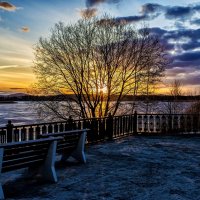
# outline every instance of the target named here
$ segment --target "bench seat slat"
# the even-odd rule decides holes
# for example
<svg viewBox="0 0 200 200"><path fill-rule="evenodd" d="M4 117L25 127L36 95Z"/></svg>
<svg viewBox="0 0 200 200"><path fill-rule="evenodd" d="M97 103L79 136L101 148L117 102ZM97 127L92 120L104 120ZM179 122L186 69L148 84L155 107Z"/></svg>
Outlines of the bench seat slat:
<svg viewBox="0 0 200 200"><path fill-rule="evenodd" d="M8 147L10 148L4 148L4 154L9 154L11 151L11 153L16 152L21 152L25 151L23 152L30 150L30 149L35 150L46 147L50 146L49 145L49 143L45 142L46 143L37 144L39 145L33 144L27 145L19 147L20 148L16 147L12 147L14 148Z"/></svg>
<svg viewBox="0 0 200 200"><path fill-rule="evenodd" d="M35 155L41 155L45 153L46 155L48 150L49 149L40 149L42 150L33 151L29 151L17 153L18 154L8 155L4 156L3 161L4 162L11 160L15 160L17 159L24 158L28 157L32 155L34 156Z"/></svg>
<svg viewBox="0 0 200 200"><path fill-rule="evenodd" d="M46 144L42 145L38 145L40 146L34 145L27 146L27 145L23 148L18 148L8 149L4 149L4 155L8 155L16 153L24 152L32 150L32 151L36 151L40 149L47 148L48 148L49 144L44 143Z"/></svg>
<svg viewBox="0 0 200 200"><path fill-rule="evenodd" d="M42 154L35 155L31 155L24 157L10 160L4 161L2 165L3 168L9 166L11 166L17 164L22 164L28 161L35 161L35 160L37 161L39 159L43 159L43 161L46 157L46 153L42 153Z"/></svg>
<svg viewBox="0 0 200 200"><path fill-rule="evenodd" d="M27 167L31 167L38 166L44 162L44 159L40 158L42 159L28 161L23 163L18 163L14 165L8 166L4 166L6 167L2 168L2 172L6 172L18 169L26 168Z"/></svg>

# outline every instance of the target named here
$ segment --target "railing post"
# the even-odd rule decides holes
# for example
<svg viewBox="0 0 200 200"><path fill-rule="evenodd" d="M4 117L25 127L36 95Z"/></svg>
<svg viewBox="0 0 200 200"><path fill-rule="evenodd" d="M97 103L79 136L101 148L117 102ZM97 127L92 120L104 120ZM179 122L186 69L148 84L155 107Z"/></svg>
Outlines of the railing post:
<svg viewBox="0 0 200 200"><path fill-rule="evenodd" d="M73 125L74 126L73 122L74 123L72 116L69 116L68 120L67 120L69 128L69 130L73 130L74 129Z"/></svg>
<svg viewBox="0 0 200 200"><path fill-rule="evenodd" d="M108 137L108 140L113 140L113 118L111 114L112 113L109 113L108 118L106 120L106 133Z"/></svg>
<svg viewBox="0 0 200 200"><path fill-rule="evenodd" d="M8 124L6 125L7 129L7 142L12 142L13 134L13 127L14 127L12 123L11 124L11 120L8 120Z"/></svg>
<svg viewBox="0 0 200 200"><path fill-rule="evenodd" d="M92 142L97 142L99 140L98 129L98 122L97 118L92 118L91 123L91 132L92 130L91 135Z"/></svg>
<svg viewBox="0 0 200 200"><path fill-rule="evenodd" d="M172 125L173 119L171 113L168 117L168 134L172 134L173 129L172 131Z"/></svg>
<svg viewBox="0 0 200 200"><path fill-rule="evenodd" d="M134 112L133 123L133 130L134 134L137 134L137 123L138 125L137 120L137 111Z"/></svg>
<svg viewBox="0 0 200 200"><path fill-rule="evenodd" d="M40 129L41 130L40 126L37 125L36 129L35 127L35 136L34 133L29 132L30 138L31 140L36 139L38 139L40 134L41 134L40 131L41 133Z"/></svg>

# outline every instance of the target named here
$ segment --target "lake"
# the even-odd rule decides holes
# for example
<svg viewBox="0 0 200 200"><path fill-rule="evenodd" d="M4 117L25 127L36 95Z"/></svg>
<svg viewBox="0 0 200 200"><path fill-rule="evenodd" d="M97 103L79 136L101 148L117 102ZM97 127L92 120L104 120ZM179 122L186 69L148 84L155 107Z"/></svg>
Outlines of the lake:
<svg viewBox="0 0 200 200"><path fill-rule="evenodd" d="M12 120L12 123L15 125L38 123L40 123L45 122L45 118L43 119L38 116L37 111L38 110L33 109L33 102L29 101L19 101L15 103L6 103L0 104L0 127L4 126L6 125L8 120ZM151 106L151 110L150 108L151 113L163 113L164 111L164 106L166 102L154 102ZM145 107L144 102L139 101L135 103L135 107L138 112L140 113L144 113L145 111ZM123 114L130 114L126 111L130 111L132 103L130 102L123 102L122 105ZM191 104L191 102L179 102L179 106L180 106L182 112L184 112Z"/></svg>
<svg viewBox="0 0 200 200"><path fill-rule="evenodd" d="M3 126L8 123L7 122L8 120L12 120L12 123L16 125L27 124L36 123L41 121L41 120L38 115L36 110L31 109L31 102L25 101L19 101L15 103L6 103L0 104L0 126Z"/></svg>

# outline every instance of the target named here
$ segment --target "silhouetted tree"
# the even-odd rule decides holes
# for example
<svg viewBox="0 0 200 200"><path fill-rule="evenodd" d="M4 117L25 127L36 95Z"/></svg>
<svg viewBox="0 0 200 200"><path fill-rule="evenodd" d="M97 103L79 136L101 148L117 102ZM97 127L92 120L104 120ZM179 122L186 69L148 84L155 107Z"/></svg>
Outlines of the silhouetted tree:
<svg viewBox="0 0 200 200"><path fill-rule="evenodd" d="M191 91L193 90L188 91L187 94L187 95L194 101L190 102L190 106L187 108L186 113L188 114L192 114L190 113L195 114L200 114L200 90L194 89L196 90Z"/></svg>
<svg viewBox="0 0 200 200"><path fill-rule="evenodd" d="M168 114L177 114L183 112L183 109L181 103L180 105L179 97L183 95L182 86L181 81L177 80L175 80L171 83L169 91L169 95L171 96L171 100L168 100L164 105L164 112Z"/></svg>
<svg viewBox="0 0 200 200"><path fill-rule="evenodd" d="M74 94L74 97L67 99L63 102L43 102L45 108L59 116L59 118L75 114L83 118L94 117L101 117L109 115L107 114L115 115L121 106L121 102L126 94L130 94L137 95L143 87L143 85L149 85L155 83L154 80L161 76L167 61L164 50L158 39L154 36L150 34L146 28L137 31L133 26L116 20L105 15L103 19L94 18L88 19L80 19L77 23L69 25L65 25L61 22L57 23L51 31L50 37L46 38L41 38L35 48L35 62L34 71L38 80L37 88L39 92L46 95L53 94Z"/></svg>

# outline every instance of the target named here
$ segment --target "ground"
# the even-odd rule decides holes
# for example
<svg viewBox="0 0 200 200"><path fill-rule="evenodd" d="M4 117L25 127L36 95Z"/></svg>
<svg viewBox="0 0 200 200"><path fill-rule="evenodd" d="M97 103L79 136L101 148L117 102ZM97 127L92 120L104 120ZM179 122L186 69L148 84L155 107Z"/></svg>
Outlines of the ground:
<svg viewBox="0 0 200 200"><path fill-rule="evenodd" d="M36 179L30 179L24 178L24 171L20 170L14 173L5 173L1 178L4 185L5 196L9 199L46 199L89 200L151 200L196 200L200 199L200 137L193 137L189 138L183 137L136 137L130 137L102 144L90 146L86 148L87 161L86 165L73 162L68 162L64 164L57 163L56 168L59 183L53 184Z"/></svg>

